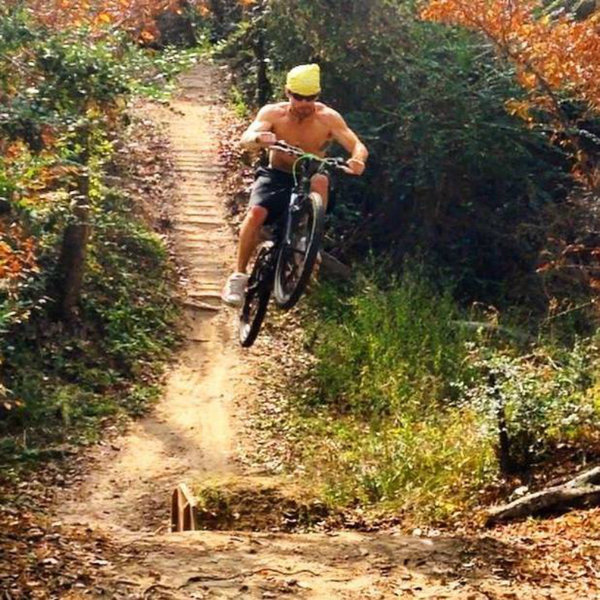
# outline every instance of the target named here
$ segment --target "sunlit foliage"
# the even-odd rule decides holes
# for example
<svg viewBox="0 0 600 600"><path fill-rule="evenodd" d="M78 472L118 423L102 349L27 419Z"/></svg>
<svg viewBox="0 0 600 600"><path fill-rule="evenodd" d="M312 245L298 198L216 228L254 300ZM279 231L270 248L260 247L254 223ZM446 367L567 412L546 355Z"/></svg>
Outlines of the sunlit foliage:
<svg viewBox="0 0 600 600"><path fill-rule="evenodd" d="M578 135L594 137L591 133L579 130L578 124L586 118L585 110L598 112L600 108L600 11L596 11L588 19L578 20L564 11L547 14L540 0L432 0L422 12L423 18L464 26L483 34L494 44L500 53L516 65L518 82L529 92L528 100L514 100L507 103L507 109L530 123L536 119L533 109L541 109L553 116L555 126L572 145L581 167L577 174L594 188L600 184L600 173L589 164ZM582 107L574 120L565 106L566 100L579 102ZM596 138L595 142L600 145L600 139Z"/></svg>

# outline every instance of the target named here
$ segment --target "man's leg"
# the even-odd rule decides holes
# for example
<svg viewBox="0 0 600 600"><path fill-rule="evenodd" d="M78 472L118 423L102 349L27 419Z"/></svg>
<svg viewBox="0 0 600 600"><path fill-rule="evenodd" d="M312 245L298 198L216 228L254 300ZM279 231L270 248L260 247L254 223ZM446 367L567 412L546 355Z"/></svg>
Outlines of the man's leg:
<svg viewBox="0 0 600 600"><path fill-rule="evenodd" d="M255 205L250 207L241 226L240 233L237 258L237 271L240 273L246 273L248 263L258 243L260 230L268 215L268 211L262 206Z"/></svg>
<svg viewBox="0 0 600 600"><path fill-rule="evenodd" d="M327 176L322 174L315 174L311 179L311 191L319 193L323 201L324 209L326 210L328 201L329 187L329 180Z"/></svg>
<svg viewBox="0 0 600 600"><path fill-rule="evenodd" d="M238 307L243 304L248 278L246 272L248 263L251 256L257 245L260 229L267 217L268 213L267 209L261 206L253 205L250 208L242 224L240 232L240 238L238 247L237 270L230 275L225 284L222 294L222 300L227 304Z"/></svg>
<svg viewBox="0 0 600 600"><path fill-rule="evenodd" d="M323 203L324 210L326 211L327 207L329 191L329 180L327 176L322 174L316 174L311 179L311 191L316 192L321 196ZM312 276L313 281L316 281L316 277L321 263L321 255L319 251L317 255L315 269Z"/></svg>

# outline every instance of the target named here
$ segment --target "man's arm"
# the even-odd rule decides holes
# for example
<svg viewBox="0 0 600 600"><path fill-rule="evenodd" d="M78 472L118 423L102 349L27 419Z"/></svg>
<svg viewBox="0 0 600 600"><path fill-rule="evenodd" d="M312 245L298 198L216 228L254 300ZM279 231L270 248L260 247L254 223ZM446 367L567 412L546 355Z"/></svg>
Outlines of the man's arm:
<svg viewBox="0 0 600 600"><path fill-rule="evenodd" d="M272 118L274 110L272 105L265 105L258 113L255 119L243 134L240 140L240 144L245 148L249 150L254 150L271 145L276 142L276 136L272 131L273 123Z"/></svg>
<svg viewBox="0 0 600 600"><path fill-rule="evenodd" d="M350 172L355 175L360 175L364 172L368 155L368 150L358 137L348 126L343 117L336 112L332 110L332 135L334 139L348 151L351 155L347 162Z"/></svg>

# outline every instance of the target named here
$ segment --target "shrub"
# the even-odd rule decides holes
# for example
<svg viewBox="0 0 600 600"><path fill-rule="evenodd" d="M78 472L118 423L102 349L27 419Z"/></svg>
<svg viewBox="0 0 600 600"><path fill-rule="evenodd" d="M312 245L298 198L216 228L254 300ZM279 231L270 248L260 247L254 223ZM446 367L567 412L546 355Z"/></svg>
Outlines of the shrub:
<svg viewBox="0 0 600 600"><path fill-rule="evenodd" d="M498 313L486 320L479 310L461 311L440 277L407 262L402 275L388 283L376 269L358 275L351 288L342 290L323 284L313 298L313 319L306 337L317 360L310 375L313 386L298 397L298 426L306 437L299 452L315 477L322 482L330 501L340 504L375 504L401 510L413 519L430 521L447 518L479 503L482 491L502 475L520 475L525 481L535 470L554 462L557 449L568 449L568 456L584 462L597 456L599 410L597 340L583 337L570 346L558 346L543 336L527 337L502 321Z"/></svg>
<svg viewBox="0 0 600 600"><path fill-rule="evenodd" d="M0 388L0 435L8 435L22 428L43 441L72 435L125 406L136 412L156 393L151 391L158 371L157 360L164 358L175 337L172 328L174 317L166 252L159 238L135 218L130 199L110 192L101 184L111 164L116 139L128 119L125 108L134 93L163 99L175 74L195 60L195 51L180 52L167 48L161 53L142 49L122 32L93 30L86 24L44 24L44 15L32 13L22 1L0 6L0 232L0 357L3 373ZM87 245L87 271L82 288L78 287L79 310L68 319L56 309L64 289L64 272L73 272L62 260L63 241L69 229L84 222L92 232L79 247Z"/></svg>
<svg viewBox="0 0 600 600"><path fill-rule="evenodd" d="M366 415L410 413L417 414L428 407L442 406L455 396L451 382L468 376L468 370L463 366L466 353L464 331L454 323L459 313L449 291L438 288L413 267L409 267L400 278L391 281L384 286L365 276L359 277L348 300L344 300L347 294L339 294L333 316L319 323L315 353L319 361L315 374L319 387L321 401L334 405L339 409ZM326 314L331 314L330 305Z"/></svg>
<svg viewBox="0 0 600 600"><path fill-rule="evenodd" d="M570 348L555 348L540 344L525 356L510 349L496 349L480 346L473 346L468 360L480 375L471 387L462 387L463 402L487 421L490 431L498 431L499 425L507 435L507 456L503 457L507 469L526 471L536 464L549 459L556 448L566 445L580 446L584 451L588 434L595 431L600 413L594 386L598 371L597 346L593 339L578 341Z"/></svg>
<svg viewBox="0 0 600 600"><path fill-rule="evenodd" d="M29 445L41 444L58 439L77 439L79 435L94 436L98 419L125 411L140 415L157 396L156 380L160 372L160 361L165 359L177 336L174 326L177 314L171 295L172 280L164 247L155 234L133 218L131 200L114 192L105 195L98 205L95 234L90 250L89 265L82 296L82 323L76 331L70 331L49 318L48 308L19 324L12 323L10 340L2 339L3 377L13 407L7 413L0 413L0 436L24 429L30 430Z"/></svg>

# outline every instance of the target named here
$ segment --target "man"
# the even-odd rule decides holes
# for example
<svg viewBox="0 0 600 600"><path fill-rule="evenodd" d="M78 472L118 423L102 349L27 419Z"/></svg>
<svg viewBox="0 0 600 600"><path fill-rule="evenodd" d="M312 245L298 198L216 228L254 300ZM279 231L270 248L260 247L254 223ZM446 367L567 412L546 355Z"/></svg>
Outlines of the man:
<svg viewBox="0 0 600 600"><path fill-rule="evenodd" d="M277 141L281 140L321 157L333 141L337 142L351 154L345 170L352 175L362 175L368 155L368 150L346 123L339 113L317 100L321 90L319 65L314 64L297 66L288 73L285 91L288 101L264 106L242 136L240 142L243 147L251 150L263 148L267 149ZM250 258L258 243L260 228L275 221L286 211L294 181L291 169L296 158L280 151L269 150L269 168L260 167L257 172L250 199L248 212L241 226L236 269L229 277L223 290L222 297L224 302L233 306L240 306L243 302L248 276L246 271ZM311 179L311 190L320 194L326 207L328 198L329 181L326 175L318 174Z"/></svg>

